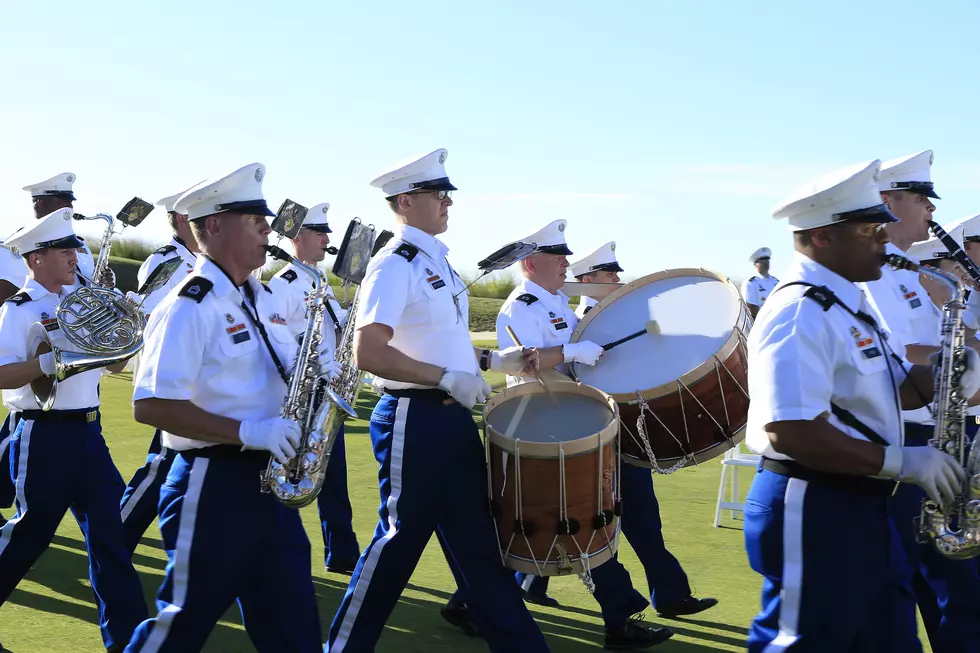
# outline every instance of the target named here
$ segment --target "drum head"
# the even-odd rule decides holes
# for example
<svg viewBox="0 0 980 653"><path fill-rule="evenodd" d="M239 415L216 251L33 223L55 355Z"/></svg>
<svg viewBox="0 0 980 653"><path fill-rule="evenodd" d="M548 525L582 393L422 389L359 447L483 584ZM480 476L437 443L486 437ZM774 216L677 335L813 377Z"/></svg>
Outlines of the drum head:
<svg viewBox="0 0 980 653"><path fill-rule="evenodd" d="M527 383L509 388L496 395L485 405L484 418L487 435L494 444L513 451L516 441L520 440L522 450L529 455L553 455L559 444L566 454L595 449L600 443L613 440L618 430L618 407L609 396L596 389L567 382L549 384L555 403L538 383Z"/></svg>
<svg viewBox="0 0 980 653"><path fill-rule="evenodd" d="M605 345L644 329L649 321L655 320L659 331L656 335L645 334L609 350L593 367L573 363L572 368L575 379L615 396L633 394L639 391L646 397L651 390L680 379L717 355L727 355L723 350L733 341L733 331L744 322L746 314L737 289L726 277L701 269L676 269L653 274L626 285L590 311L572 335L571 342L588 341Z"/></svg>

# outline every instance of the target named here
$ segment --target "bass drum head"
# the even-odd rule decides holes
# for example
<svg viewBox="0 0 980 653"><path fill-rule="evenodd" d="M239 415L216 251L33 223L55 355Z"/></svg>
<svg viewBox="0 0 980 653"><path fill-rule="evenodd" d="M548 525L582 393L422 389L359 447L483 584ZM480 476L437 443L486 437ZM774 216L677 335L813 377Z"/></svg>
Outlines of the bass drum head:
<svg viewBox="0 0 980 653"><path fill-rule="evenodd" d="M615 341L645 328L648 321L655 320L659 329L658 335L645 334L607 351L594 367L573 363L571 369L576 380L604 391L621 402L635 396L638 391L645 400L676 390L675 380L698 380L700 368L717 356L725 358L733 347L733 331L748 318L737 289L726 277L701 269L677 269L656 273L630 283L609 296L587 314L571 336L570 342L589 341L602 345Z"/></svg>

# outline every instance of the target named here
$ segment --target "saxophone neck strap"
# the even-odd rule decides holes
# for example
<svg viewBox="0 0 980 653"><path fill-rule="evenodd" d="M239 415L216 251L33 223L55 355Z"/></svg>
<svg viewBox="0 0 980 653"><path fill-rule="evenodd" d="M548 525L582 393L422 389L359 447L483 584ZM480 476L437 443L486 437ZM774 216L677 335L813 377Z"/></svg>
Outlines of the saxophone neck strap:
<svg viewBox="0 0 980 653"><path fill-rule="evenodd" d="M246 314L260 336L281 378L288 388L290 384L289 378L282 363L270 341L266 330L258 316L258 312L256 298L253 290L247 280L242 287L244 298L242 302L241 307Z"/></svg>
<svg viewBox="0 0 980 653"><path fill-rule="evenodd" d="M323 299L325 308L335 326L336 330L338 333L342 331L342 328L338 318L330 303L329 298L325 296Z"/></svg>

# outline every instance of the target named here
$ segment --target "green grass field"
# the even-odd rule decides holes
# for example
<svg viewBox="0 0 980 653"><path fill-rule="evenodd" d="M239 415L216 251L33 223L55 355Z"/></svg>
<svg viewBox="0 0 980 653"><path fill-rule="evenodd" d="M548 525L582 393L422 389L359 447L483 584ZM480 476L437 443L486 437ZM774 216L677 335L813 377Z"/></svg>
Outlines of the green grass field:
<svg viewBox="0 0 980 653"><path fill-rule="evenodd" d="M741 522L725 514L722 528L711 527L721 467L718 459L656 480L668 546L683 564L697 595L719 597L719 606L688 619L665 620L676 632L673 639L653 650L668 652L743 651L746 628L758 607L760 579L749 569L743 549ZM0 640L7 651L22 653L74 651L78 653L103 652L87 572L86 554L79 530L69 513L61 525L52 544L0 611ZM486 651L483 640L468 638L447 624L438 611L456 588L437 542L433 538L389 622L377 650L404 653ZM576 576L553 579L550 592L563 604L558 610L530 606L553 651L571 653L602 650L602 628L598 606ZM152 432L132 420L130 403L132 379L125 374L108 377L103 383L103 427L116 465L126 481L141 464ZM361 546L367 545L376 523L378 503L377 468L367 434L367 424L363 419L347 423L347 440L350 493L354 511L354 524ZM324 637L350 577L327 573L323 566L322 541L315 505L301 511L312 544L314 577ZM147 533L135 556L150 611L167 562L155 525ZM205 650L223 653L254 650L240 623L237 609L229 610L214 630ZM647 592L643 571L628 543L621 538L620 556L641 593ZM367 418L376 398L365 390L356 406L361 417ZM751 481L751 470L742 469L742 496ZM499 389L503 377L495 376L489 381ZM646 618L657 623L655 612L648 608Z"/></svg>

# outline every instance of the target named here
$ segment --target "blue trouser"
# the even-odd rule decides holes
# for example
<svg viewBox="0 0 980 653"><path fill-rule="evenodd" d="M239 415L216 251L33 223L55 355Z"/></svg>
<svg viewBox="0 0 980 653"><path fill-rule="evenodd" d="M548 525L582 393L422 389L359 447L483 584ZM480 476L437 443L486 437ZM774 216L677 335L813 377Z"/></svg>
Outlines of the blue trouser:
<svg viewBox="0 0 980 653"><path fill-rule="evenodd" d="M0 531L0 605L5 601L33 564L49 545L65 513L71 511L84 535L89 561L89 575L98 608L103 641L107 647L127 642L138 624L148 615L139 578L124 547L118 505L124 486L103 438L99 419L85 421L86 411L23 412L11 440L12 472L15 484L17 513Z"/></svg>
<svg viewBox="0 0 980 653"><path fill-rule="evenodd" d="M630 544L644 568L651 598L650 603L655 607L682 600L691 595L688 579L679 562L667 549L664 541L658 501L655 494L652 474L649 469L624 463L621 467L621 487L623 511L621 522L622 534ZM516 578L521 587L532 596L544 597L547 593L548 577L539 577L517 572ZM628 616L618 615L623 622ZM631 584L627 591L633 590Z"/></svg>
<svg viewBox="0 0 980 653"><path fill-rule="evenodd" d="M126 550L132 555L143 535L157 516L160 489L166 478L176 454L173 450L162 447L161 432L158 428L154 433L147 455L145 464L136 471L126 487L120 505L120 513L123 524Z"/></svg>
<svg viewBox="0 0 980 653"><path fill-rule="evenodd" d="M328 464L323 486L317 498L317 503L324 545L324 560L326 566L357 560L360 554L360 550L352 524L352 509L349 498L346 453L344 431L343 425L338 431Z"/></svg>
<svg viewBox="0 0 980 653"><path fill-rule="evenodd" d="M903 555L887 510L887 497L894 484L857 477L834 477L812 473L809 481L759 469L749 492L744 509L744 535L750 566L763 577L761 610L749 627L748 651L899 653L922 650L917 637L914 608L906 598L909 589L902 586L897 566Z"/></svg>
<svg viewBox="0 0 980 653"><path fill-rule="evenodd" d="M0 508L8 508L14 503L15 495L15 491L12 472L7 472L12 469L10 457L10 440L12 436L11 419L11 414L8 413L0 430Z"/></svg>
<svg viewBox="0 0 980 653"><path fill-rule="evenodd" d="M470 411L456 403L444 404L448 396L439 390L399 391L399 399L386 392L375 406L370 420L370 434L379 465L380 517L373 539L361 555L344 598L333 621L324 651L331 653L358 653L374 651L384 626L434 532L439 532L471 597L469 603L492 652L548 651L544 638L524 604L511 575L502 564L487 495L487 473L483 447Z"/></svg>
<svg viewBox="0 0 980 653"><path fill-rule="evenodd" d="M930 542L920 542L917 525L925 492L916 485L902 484L889 502L888 508L897 528L905 554L905 562L901 572L910 584L932 647L938 653L980 651L980 579L976 559L952 560L938 553ZM935 427L907 422L905 428L907 446L926 446ZM976 433L976 419L968 418L968 434Z"/></svg>
<svg viewBox="0 0 980 653"><path fill-rule="evenodd" d="M321 633L312 578L310 545L297 510L283 506L273 495L261 492L259 479L268 464L269 453L255 450L242 452L237 445L220 445L178 454L161 489L159 509L161 536L169 559L164 578L157 595L157 615L139 625L126 651L185 652L201 651L214 625L237 599L245 629L259 653L304 653L320 649Z"/></svg>

